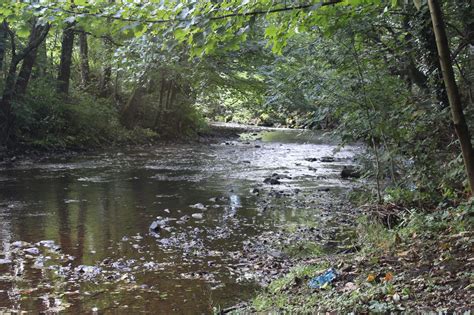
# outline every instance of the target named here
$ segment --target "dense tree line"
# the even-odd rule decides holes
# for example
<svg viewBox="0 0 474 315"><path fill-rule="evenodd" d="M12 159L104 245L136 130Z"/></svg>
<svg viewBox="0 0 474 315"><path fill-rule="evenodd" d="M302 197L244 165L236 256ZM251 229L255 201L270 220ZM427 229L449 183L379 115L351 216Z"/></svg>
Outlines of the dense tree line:
<svg viewBox="0 0 474 315"><path fill-rule="evenodd" d="M93 145L119 141L137 141L159 135L187 135L195 133L203 126L203 117L258 123L334 129L346 141L364 141L370 150L366 165L377 181L380 200L410 199L418 202L430 200L435 196L451 196L463 192L465 187L474 186L474 163L469 127L472 123L473 29L472 3L468 0L444 1L371 1L367 0L291 1L248 0L244 1L75 1L66 2L48 1L6 1L0 5L0 51L2 96L0 106L1 143L10 146L20 145L56 146Z"/></svg>

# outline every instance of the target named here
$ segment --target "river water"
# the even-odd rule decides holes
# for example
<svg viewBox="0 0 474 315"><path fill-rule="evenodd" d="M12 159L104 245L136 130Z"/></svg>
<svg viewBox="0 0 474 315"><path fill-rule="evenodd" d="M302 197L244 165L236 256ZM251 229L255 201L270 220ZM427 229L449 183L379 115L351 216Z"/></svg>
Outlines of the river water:
<svg viewBox="0 0 474 315"><path fill-rule="evenodd" d="M236 256L244 242L266 231L277 230L288 224L303 224L312 218L317 209L300 209L283 204L269 210L262 209L254 189L276 189L281 193L290 193L350 189L350 182L341 180L339 175L343 165L352 164L354 155L361 149L352 145L340 148L327 137L314 132L282 129L263 131L256 136L215 144L170 144L137 149L107 151L73 157L52 158L36 162L22 161L0 168L0 312L11 310L82 313L86 312L113 313L212 313L213 308L222 308L250 298L259 285L249 277L243 277L234 266L239 264ZM274 173L285 174L278 185L263 184L263 180ZM157 219L160 227L155 233L150 232L149 227ZM319 160L325 156L335 157L334 161L324 163Z"/></svg>

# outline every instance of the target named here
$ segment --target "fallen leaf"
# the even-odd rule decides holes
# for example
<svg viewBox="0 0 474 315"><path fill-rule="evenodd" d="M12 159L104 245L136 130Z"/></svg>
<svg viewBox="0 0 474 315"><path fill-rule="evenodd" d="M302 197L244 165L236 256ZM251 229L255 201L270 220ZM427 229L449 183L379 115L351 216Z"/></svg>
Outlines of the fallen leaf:
<svg viewBox="0 0 474 315"><path fill-rule="evenodd" d="M370 282L374 282L375 280L375 276L374 274L370 273L367 278L367 281Z"/></svg>
<svg viewBox="0 0 474 315"><path fill-rule="evenodd" d="M393 278L393 274L390 272L388 272L385 274L384 281L388 282L392 280Z"/></svg>

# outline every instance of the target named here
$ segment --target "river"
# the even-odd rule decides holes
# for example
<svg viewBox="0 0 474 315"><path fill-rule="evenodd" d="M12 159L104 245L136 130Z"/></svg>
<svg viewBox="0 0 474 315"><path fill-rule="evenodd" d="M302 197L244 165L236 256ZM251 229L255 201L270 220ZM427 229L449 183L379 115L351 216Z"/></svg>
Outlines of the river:
<svg viewBox="0 0 474 315"><path fill-rule="evenodd" d="M141 313L167 314L174 313L212 313L214 308L222 308L252 297L260 284L240 270L238 254L245 242L268 231L277 231L288 225L304 225L318 214L316 207L300 209L292 203L278 202L269 207L263 204L261 191L274 192L279 196L295 198L299 194L330 191L342 192L350 190L353 182L340 179L342 166L352 164L354 156L361 149L356 146L339 147L328 137L316 132L282 129L271 129L224 142L211 144L170 144L141 148L103 151L70 157L57 156L36 161L20 161L0 167L0 311L58 312ZM262 181L275 173L280 174L278 183L271 185ZM148 228L155 220L158 228L153 232ZM323 162L321 157L335 157Z"/></svg>

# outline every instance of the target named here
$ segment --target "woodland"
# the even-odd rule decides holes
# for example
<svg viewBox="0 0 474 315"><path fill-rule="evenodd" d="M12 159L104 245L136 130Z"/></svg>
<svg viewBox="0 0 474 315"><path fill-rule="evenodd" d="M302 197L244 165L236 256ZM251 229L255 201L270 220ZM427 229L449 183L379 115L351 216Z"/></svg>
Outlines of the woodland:
<svg viewBox="0 0 474 315"><path fill-rule="evenodd" d="M354 253L336 258L342 279L349 274L347 264L360 280L349 279L341 287L311 293L303 282L321 270L321 261L317 268L300 266L270 283L250 302L241 307L213 310L219 312L346 310L418 310L425 306L472 309L473 279L473 225L474 154L472 143L474 128L474 3L470 0L152 0L37 0L23 1L3 0L0 4L0 154L6 167L17 157L42 154L142 145L160 146L171 141L193 142L210 136L213 122L313 130L327 133L338 139L340 146L359 143L366 149L357 162L364 185L350 196L352 205L364 209L359 219L359 249ZM383 270L395 258L397 268L407 271L392 286L394 271ZM425 273L423 267L432 262L441 269ZM424 285L416 287L410 279L421 274ZM368 262L356 260L361 254L379 258Z"/></svg>

